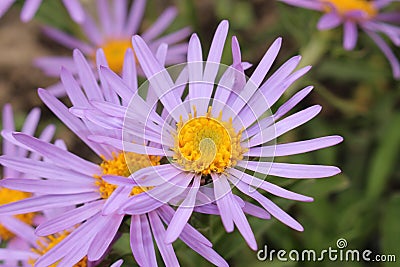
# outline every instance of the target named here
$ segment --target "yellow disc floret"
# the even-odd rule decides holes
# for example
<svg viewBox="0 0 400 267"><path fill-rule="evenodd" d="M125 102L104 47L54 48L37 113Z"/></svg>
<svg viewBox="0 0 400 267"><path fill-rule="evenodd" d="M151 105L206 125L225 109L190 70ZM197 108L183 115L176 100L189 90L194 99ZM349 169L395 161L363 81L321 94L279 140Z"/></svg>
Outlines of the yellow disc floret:
<svg viewBox="0 0 400 267"><path fill-rule="evenodd" d="M31 193L23 192L2 187L1 189L0 187L0 205L8 204L9 203L22 200L31 197ZM19 214L14 216L15 217L23 222L27 224L32 225L34 217L35 217L35 213L27 213L23 214ZM0 234L1 240L7 241L8 240L13 237L14 237L14 234L8 230L0 223Z"/></svg>
<svg viewBox="0 0 400 267"><path fill-rule="evenodd" d="M226 122L222 120L222 113L216 118L211 117L211 106L205 116L197 117L197 113L194 106L194 115L189 114L189 118L185 123L181 119L177 124L177 134L175 137L174 155L173 160L186 171L192 171L204 175L210 174L211 172L222 173L225 169L236 165L238 160L242 160L245 149L241 147L240 143L242 131L235 132L232 123L232 119Z"/></svg>
<svg viewBox="0 0 400 267"><path fill-rule="evenodd" d="M371 18L375 16L378 12L372 1L360 0L322 0L322 2L326 3L326 9L329 13L331 10L331 6L327 4L329 4L333 5L338 13L341 15L345 15L349 12L354 11L360 11L364 12L367 16L369 18Z"/></svg>
<svg viewBox="0 0 400 267"><path fill-rule="evenodd" d="M126 153L118 153L120 154L113 153L113 158L109 160L102 156L103 161L100 165L102 171L102 175L93 175L96 179L96 184L99 188L99 191L102 198L107 199L113 192L118 186L105 182L102 178L103 175L113 175L127 177L133 173L143 168L159 165L160 157L156 156L150 156L128 152ZM130 195L136 195L148 190L150 188L144 187L134 187Z"/></svg>
<svg viewBox="0 0 400 267"><path fill-rule="evenodd" d="M108 63L110 69L111 69L115 72L119 73L122 71L125 53L128 48L132 48L131 41L129 38L127 39L113 39L106 41L104 45L101 47L103 50Z"/></svg>
<svg viewBox="0 0 400 267"><path fill-rule="evenodd" d="M43 255L53 248L70 234L70 232L66 231L64 231L59 233L45 237L39 238L37 241L38 247L36 248L32 248L32 251L36 253L41 256ZM85 257L81 259L78 263L77 263L72 267L87 267L88 265L88 260L86 255ZM33 267L36 261L32 259L28 261ZM58 262L54 263L48 267L56 267L58 266Z"/></svg>

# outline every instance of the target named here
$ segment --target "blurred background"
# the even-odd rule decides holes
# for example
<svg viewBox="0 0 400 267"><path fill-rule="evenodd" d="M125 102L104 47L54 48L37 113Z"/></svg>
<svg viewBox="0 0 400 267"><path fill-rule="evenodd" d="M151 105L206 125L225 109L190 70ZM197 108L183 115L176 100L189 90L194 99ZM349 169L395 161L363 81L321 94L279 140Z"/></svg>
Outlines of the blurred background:
<svg viewBox="0 0 400 267"><path fill-rule="evenodd" d="M392 254L396 256L397 263L328 261L318 262L284 262L276 260L258 261L256 252L250 250L237 231L227 235L222 228L220 219L216 217L197 215L193 217L191 223L208 237L214 244L214 248L234 266L399 266L400 258L400 107L400 83L392 78L390 66L381 52L367 36L360 34L356 50L349 52L342 49L342 32L340 28L325 32L317 31L316 24L320 16L317 12L291 7L279 2L270 0L174 0L149 0L142 28L147 28L167 6L175 5L179 10L179 15L169 32L190 24L202 41L203 49L207 51L217 25L223 19L230 20L230 35L236 35L241 45L243 60L256 65L272 42L279 36L283 37L283 45L277 61L273 66L273 71L291 57L298 54L303 55L302 65L313 65L311 71L288 91L273 110L304 86L313 84L316 88L294 111L316 104L322 105L323 109L320 115L307 124L284 135L277 143L308 139L320 136L338 134L344 137L344 142L334 147L301 155L275 159L286 162L336 165L342 169L342 174L326 179L296 181L273 177L266 179L296 192L314 197L314 203L300 203L268 196L275 202L300 222L304 227L304 232L296 232L274 219L267 221L248 217L261 250L266 244L269 250L313 249L318 252L331 247L336 250L336 241L341 238L347 239L347 249L370 250L375 254ZM0 20L0 106L12 102L17 119L17 124L21 124L25 115L32 107L39 106L43 112L42 126L53 122L58 126L57 137L65 139L70 149L87 158L93 157L90 152L82 149L81 143L42 104L36 93L37 87L45 87L55 83L57 79L47 77L31 65L34 57L48 55L69 55L70 51L55 43L41 34L40 27L43 23L51 24L66 31L79 34L79 27L71 22L66 12L59 6L46 2L40 9L35 21L28 23L20 22L18 4ZM182 266L209 266L208 262L177 241L175 247ZM124 234L110 257L117 258L123 255L126 261L125 266L134 266L126 233ZM222 62L229 65L231 61L229 40L226 47ZM390 8L400 10L400 4L392 4ZM90 8L92 1L86 0L85 4ZM246 73L251 76L254 66ZM400 50L394 51L400 58Z"/></svg>

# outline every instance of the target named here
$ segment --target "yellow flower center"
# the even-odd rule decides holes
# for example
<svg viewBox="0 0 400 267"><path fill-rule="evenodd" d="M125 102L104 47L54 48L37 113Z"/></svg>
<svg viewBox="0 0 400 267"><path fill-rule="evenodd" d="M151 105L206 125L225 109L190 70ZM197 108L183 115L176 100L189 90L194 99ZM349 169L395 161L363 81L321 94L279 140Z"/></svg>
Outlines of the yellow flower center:
<svg viewBox="0 0 400 267"><path fill-rule="evenodd" d="M363 0L322 0L324 3L333 5L336 9L339 14L341 15L345 15L349 12L354 11L363 11L368 17L369 18L374 17L378 12L377 10L371 1ZM326 11L329 12L331 11L331 6L327 5L326 6Z"/></svg>
<svg viewBox="0 0 400 267"><path fill-rule="evenodd" d="M127 153L120 153L117 155L113 152L113 159L108 160L102 157L103 161L100 165L102 171L102 175L94 175L96 185L99 187L100 194L103 199L107 199L113 192L118 186L105 182L102 178L103 175L114 175L118 176L129 177L133 173L143 168L159 165L160 163L160 156L153 156L143 155L129 152ZM136 195L141 193L150 189L149 187L141 187L137 186L132 189L131 195Z"/></svg>
<svg viewBox="0 0 400 267"><path fill-rule="evenodd" d="M40 238L37 240L38 248L32 248L32 251L42 256L54 247L70 234L71 233L67 231L63 231L63 232L45 237ZM88 261L87 256L83 257L79 262L74 265L74 267L87 267L88 265ZM30 258L29 262L33 267L35 263L35 260ZM58 266L58 262L56 262L49 266L50 267L56 267Z"/></svg>
<svg viewBox="0 0 400 267"><path fill-rule="evenodd" d="M0 188L0 205L8 204L9 203L22 200L31 197L30 193L13 190L6 188ZM25 214L20 214L13 216L16 218L27 224L32 225L34 217L35 217L35 213L27 213ZM6 241L15 236L14 234L7 229L2 225L0 223L0 234L1 240L2 240Z"/></svg>
<svg viewBox="0 0 400 267"><path fill-rule="evenodd" d="M117 73L121 73L122 71L125 53L128 48L132 48L131 40L129 39L114 39L109 40L101 47L103 50L108 63L110 69Z"/></svg>
<svg viewBox="0 0 400 267"><path fill-rule="evenodd" d="M225 169L236 165L238 160L241 160L246 150L240 145L242 130L236 133L233 127L231 118L228 122L222 121L222 113L216 118L211 118L211 106L205 116L197 117L197 113L194 106L194 115L189 114L189 118L185 123L181 119L177 124L177 136L175 136L175 145L173 150L175 153L173 159L178 164L186 171L190 171L204 175L210 174L211 172L222 173Z"/></svg>

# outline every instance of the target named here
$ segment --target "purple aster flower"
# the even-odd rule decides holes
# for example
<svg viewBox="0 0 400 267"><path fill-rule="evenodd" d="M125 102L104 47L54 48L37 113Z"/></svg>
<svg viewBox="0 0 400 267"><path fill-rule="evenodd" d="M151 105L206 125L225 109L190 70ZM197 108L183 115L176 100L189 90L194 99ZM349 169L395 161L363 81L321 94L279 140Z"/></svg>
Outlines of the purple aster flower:
<svg viewBox="0 0 400 267"><path fill-rule="evenodd" d="M85 14L79 0L62 0L63 3L70 15L73 20L78 23L83 23ZM33 18L41 4L42 0L26 0L21 12L21 20L24 22L28 22ZM16 0L2 0L0 3L0 17L2 17L7 10L12 6L12 4L16 2Z"/></svg>
<svg viewBox="0 0 400 267"><path fill-rule="evenodd" d="M325 13L320 19L317 26L319 30L324 30L331 29L343 24L343 45L346 50L351 50L355 47L358 37L358 27L368 34L381 50L388 60L392 68L394 78L400 78L400 63L389 46L379 34L386 35L396 46L400 46L400 12L385 12L380 10L398 0L376 0L374 1L360 0L279 0L291 5L302 7L323 12Z"/></svg>
<svg viewBox="0 0 400 267"><path fill-rule="evenodd" d="M135 0L129 10L127 0L115 0L110 8L108 0L96 0L99 23L96 23L90 15L86 14L82 29L85 34L86 40L79 39L54 28L47 27L43 30L48 36L66 47L73 49L77 48L83 52L87 58L91 59L92 66L95 66L95 58L97 49L102 48L105 54L109 67L116 72L121 73L125 53L128 48L132 48L131 39L133 35L138 33L144 13L146 4L146 0ZM154 53L162 43L169 44L168 54L166 60L166 65L184 62L187 49L187 43L181 43L181 41L188 37L191 31L189 27L184 28L166 35L162 35L164 32L173 21L177 14L176 8L171 7L164 11L153 25L142 32L141 35L149 45ZM44 57L36 60L36 65L49 75L54 76L58 76L62 66L68 68L71 72L75 71L73 61L71 57ZM58 86L51 87L56 91L63 90Z"/></svg>
<svg viewBox="0 0 400 267"><path fill-rule="evenodd" d="M228 232L232 232L235 225L253 250L257 248L256 240L244 213L246 204L237 196L232 193L231 186L236 186L239 191L257 201L265 211L294 229L302 231L303 227L294 219L256 189L259 188L271 194L289 199L301 201L312 201L312 198L295 193L248 174L251 171L263 174L295 179L329 177L341 172L337 167L331 166L277 163L267 159L312 151L334 145L342 141L341 136L329 136L309 140L277 145L271 143L274 139L314 118L322 110L318 104L289 116L285 116L311 91L312 87L303 89L279 107L273 115L265 116L270 106L274 105L289 86L308 71L310 66L294 71L301 59L298 55L293 57L284 64L263 83L266 75L280 50L281 42L279 37L269 48L248 82L246 81L238 43L235 36L232 40L233 64L217 76L220 71L220 61L228 31L228 21L223 21L219 26L213 39L207 60L203 62L201 43L196 34L192 35L189 44L187 63L175 81L164 67L160 64L142 38L138 36L133 36L133 47L138 60L149 82L149 91L157 97L152 101L145 102L140 95L134 95L128 109L114 109L114 118L103 118L109 126L124 114L124 141L100 135L91 137L92 140L124 149L126 153L151 154L169 159L170 163L141 169L130 176L135 184L152 188L143 194L132 196L125 206L124 211L133 214L141 214L152 211L162 206L167 202L179 204L166 232L165 238L167 243L173 242L180 234L193 211L200 210L220 215L224 226ZM155 106L159 102L164 107L161 116L156 112ZM114 88L123 89L122 82L115 84ZM132 143L132 135L140 139ZM186 87L187 95L180 97ZM149 142L156 145L148 147Z"/></svg>
<svg viewBox="0 0 400 267"><path fill-rule="evenodd" d="M6 215L0 217L0 242L5 241L9 241L11 246L17 245L21 245L24 237L31 237L35 235L26 234L26 227L35 226L41 220L42 214L32 213L19 214L14 216ZM1 205L25 199L31 197L31 193L8 189L9 188L0 187L0 203ZM37 153L28 154L28 150L22 147L19 147L5 139L3 141L3 154L9 156L15 156L23 158L38 158L40 157ZM28 135L33 135L35 134L40 116L40 109L35 108L28 114L21 131ZM15 130L14 115L10 104L6 104L3 108L2 117L2 131L4 134L8 134ZM47 142L51 140L55 131L55 127L52 125L48 125L42 132L39 138ZM2 178L24 178L24 174L4 166Z"/></svg>
<svg viewBox="0 0 400 267"><path fill-rule="evenodd" d="M150 189L125 182L126 185L116 186L106 177L111 176L121 182L133 172L149 166L159 164L160 159L156 154L151 156L133 153L124 153L112 146L96 143L88 138L92 135L105 135L110 138L121 139L121 132L103 128L84 118L79 118L69 112L68 108L46 90L40 89L39 95L48 108L52 111L99 156L102 161L100 165L94 164L52 144L21 133L5 136L13 142L45 157L46 161L23 159L19 157L1 156L0 163L23 173L44 178L45 179L3 179L0 184L5 187L40 194L39 196L0 206L0 214L4 215L45 210L49 208L61 208L67 205L79 205L79 206L41 224L36 228L36 234L40 236L53 235L72 228L68 235L36 261L37 266L48 266L60 260L63 266L71 266L86 257L90 261L99 261L116 237L125 214L120 210L121 204L126 202L130 195L139 195ZM147 213L139 214L131 217L131 248L137 262L142 266L156 266L157 262L153 241L154 238L166 266L179 266L172 244L164 243L165 231L164 224L168 224L173 214L173 209L167 206L161 206ZM108 72L105 76L101 70L98 74L102 85L98 84L90 67L83 54L76 50L74 56L79 78L82 83L82 88L67 69L61 70L61 79L77 114L81 110L92 109L91 101L109 101L115 105L121 105L119 96L108 88L114 83L109 83L110 77ZM179 238L190 247L215 265L226 266L225 260L214 251L210 242L189 224L185 224L184 228ZM133 51L128 49L125 69L135 71L136 64L133 60ZM97 54L99 67L107 64L104 54L100 49ZM126 81L134 90L137 77L130 75ZM128 95L135 92L127 90L123 94Z"/></svg>

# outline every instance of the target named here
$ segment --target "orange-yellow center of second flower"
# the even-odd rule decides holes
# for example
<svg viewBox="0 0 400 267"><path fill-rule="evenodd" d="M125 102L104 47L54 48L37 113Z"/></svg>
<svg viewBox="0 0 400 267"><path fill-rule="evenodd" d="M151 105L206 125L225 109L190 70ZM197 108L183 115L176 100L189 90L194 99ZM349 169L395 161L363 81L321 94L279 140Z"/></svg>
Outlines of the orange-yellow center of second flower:
<svg viewBox="0 0 400 267"><path fill-rule="evenodd" d="M110 69L117 73L121 73L123 68L124 57L126 52L128 48L132 48L131 40L129 38L127 39L111 39L105 42L105 44L101 47L103 50Z"/></svg>
<svg viewBox="0 0 400 267"><path fill-rule="evenodd" d="M31 193L23 192L2 187L0 189L0 205L8 204L9 203L22 200L31 197ZM20 214L13 216L16 218L27 224L32 225L34 217L35 217L35 213L26 213L24 214ZM14 234L7 229L0 223L0 234L1 240L7 241L8 240L13 237L14 237Z"/></svg>
<svg viewBox="0 0 400 267"><path fill-rule="evenodd" d="M245 149L240 145L242 131L236 132L232 124L232 118L228 121L222 121L222 114L215 118L211 117L211 106L205 116L197 117L197 113L194 106L194 115L189 114L189 118L185 123L181 119L177 124L177 134L175 137L175 145L173 149L175 153L173 159L179 165L186 171L190 171L204 175L207 175L213 172L220 173L224 172L226 168L231 167L236 165L238 160L242 160Z"/></svg>
<svg viewBox="0 0 400 267"><path fill-rule="evenodd" d="M118 176L129 177L133 173L143 168L159 165L160 163L160 156L150 156L128 152L126 153L118 153L120 154L113 153L113 158L108 160L102 156L103 161L100 165L102 171L102 175L94 175L96 180L95 182L99 189L100 194L103 199L107 199L113 192L118 186L105 182L102 178L103 175L114 175ZM131 195L136 195L141 193L150 189L151 188L145 187L141 187L137 186L132 189Z"/></svg>
<svg viewBox="0 0 400 267"><path fill-rule="evenodd" d="M322 2L327 4L326 7L326 11L330 12L331 10L331 5L335 7L336 11L341 15L345 15L350 12L353 11L360 11L364 12L367 16L369 18L374 17L378 12L372 1L362 0L322 0Z"/></svg>

